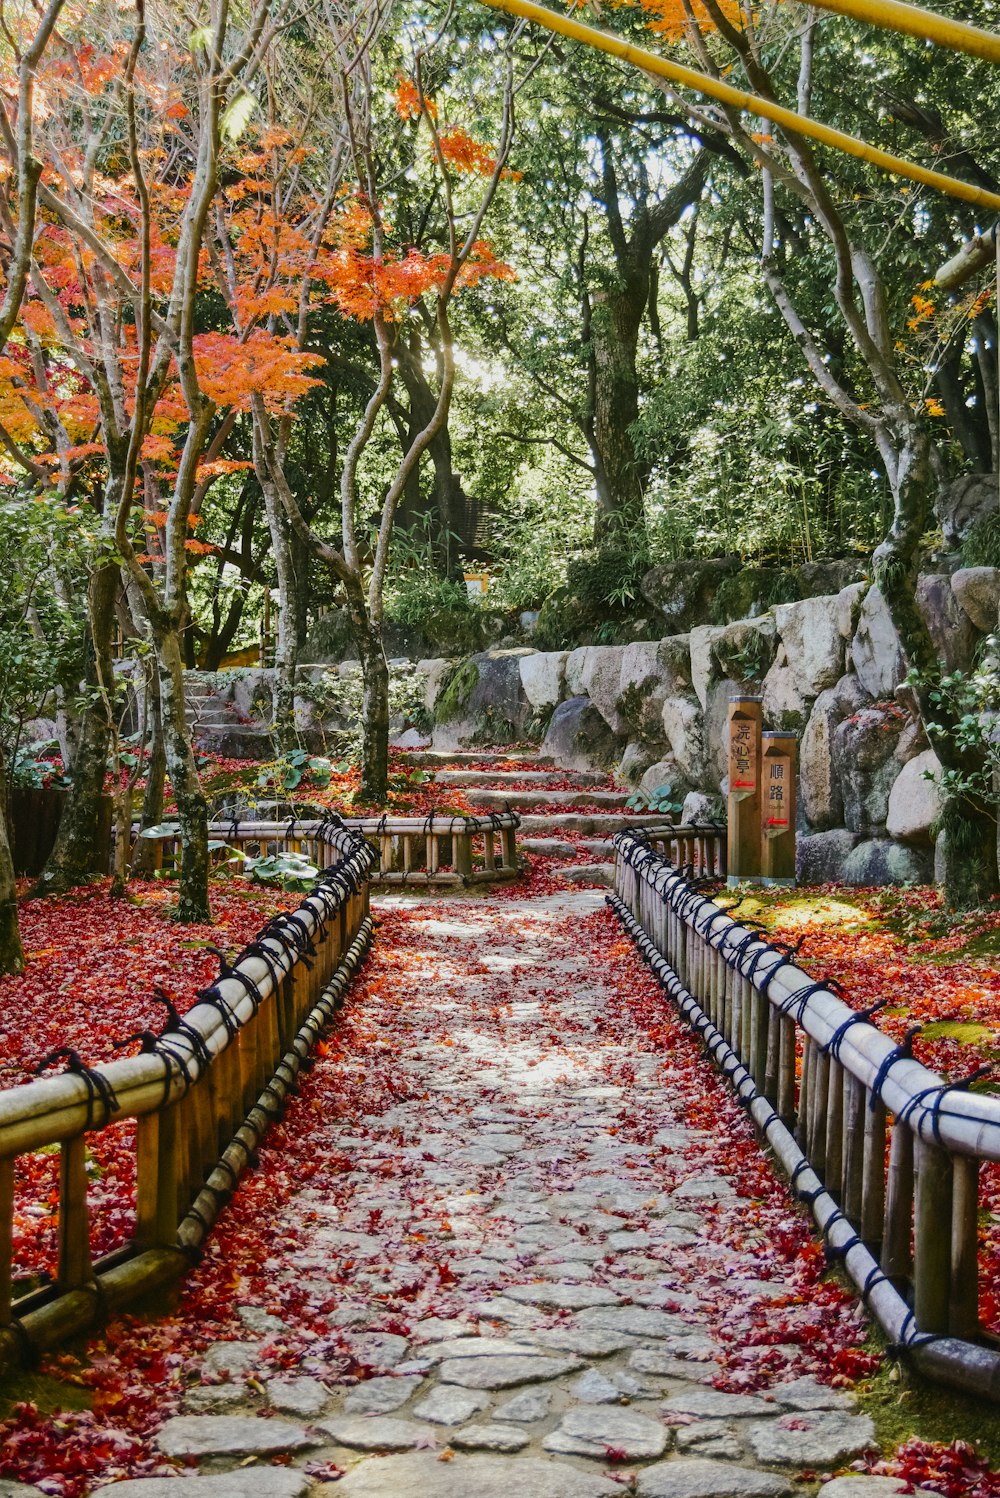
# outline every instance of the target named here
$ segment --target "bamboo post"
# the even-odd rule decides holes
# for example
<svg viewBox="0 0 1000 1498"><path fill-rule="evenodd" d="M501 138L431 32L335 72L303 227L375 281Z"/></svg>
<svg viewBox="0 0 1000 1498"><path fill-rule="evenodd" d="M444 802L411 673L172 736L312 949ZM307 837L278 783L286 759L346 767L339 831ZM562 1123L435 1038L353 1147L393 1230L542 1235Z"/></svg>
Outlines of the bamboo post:
<svg viewBox="0 0 1000 1498"><path fill-rule="evenodd" d="M885 1173L886 1109L881 1099L877 1098L866 1108L863 1168L863 1192L862 1209L859 1231L863 1242L877 1255L884 1223L886 1182Z"/></svg>
<svg viewBox="0 0 1000 1498"><path fill-rule="evenodd" d="M762 1002L766 1005L767 1023L767 1040L764 1094L772 1106L776 1105L779 1084L781 1039L780 1028L780 1015L774 1006L762 995Z"/></svg>
<svg viewBox="0 0 1000 1498"><path fill-rule="evenodd" d="M761 799L760 776L762 719L762 697L736 696L730 699L728 714L729 754L728 761L728 884L732 886L749 879L759 879L761 872Z"/></svg>
<svg viewBox="0 0 1000 1498"><path fill-rule="evenodd" d="M767 730L762 733L762 773L761 878L765 885L791 886L795 884L796 856L796 762L797 740L796 735Z"/></svg>
<svg viewBox="0 0 1000 1498"><path fill-rule="evenodd" d="M937 1146L917 1137L914 1142L915 1178L914 1209L914 1315L921 1332L947 1333L951 1303L951 1262L952 1234L948 1229L952 1216L952 1170L949 1155Z"/></svg>
<svg viewBox="0 0 1000 1498"><path fill-rule="evenodd" d="M974 1338L979 1331L978 1205L979 1161L975 1157L957 1156L952 1160L953 1183L951 1250L951 1296L949 1308L949 1332L953 1337Z"/></svg>
<svg viewBox="0 0 1000 1498"><path fill-rule="evenodd" d="M795 1091L796 1075L796 1028L794 1020L789 1016L781 1015L779 1019L780 1052L777 1102L776 1111L788 1128L794 1128L796 1101Z"/></svg>
<svg viewBox="0 0 1000 1498"><path fill-rule="evenodd" d="M466 831L455 833L455 857L454 864L456 871L464 881L472 878L472 848L470 836Z"/></svg>
<svg viewBox="0 0 1000 1498"><path fill-rule="evenodd" d="M60 1289L64 1291L79 1288L93 1281L87 1196L86 1155L86 1135L80 1134L63 1142L60 1151L60 1171L57 1278Z"/></svg>
<svg viewBox="0 0 1000 1498"><path fill-rule="evenodd" d="M891 1136L889 1169L887 1184L881 1265L886 1276L897 1281L905 1281L910 1278L912 1267L912 1253L911 1249L914 1182L914 1164L913 1135L907 1123L895 1122Z"/></svg>
<svg viewBox="0 0 1000 1498"><path fill-rule="evenodd" d="M821 1175L825 1177L826 1144L828 1125L828 1103L830 1060L828 1055L820 1046L813 1046L810 1147L809 1154Z"/></svg>
<svg viewBox="0 0 1000 1498"><path fill-rule="evenodd" d="M806 1157L811 1158L811 1110L813 1094L813 1078L811 1074L814 1070L815 1044L807 1034L804 1038L797 1120L795 1134L796 1141Z"/></svg>
<svg viewBox="0 0 1000 1498"><path fill-rule="evenodd" d="M844 1173L843 1210L850 1221L857 1226L862 1214L864 1176L863 1171L866 1098L864 1086L845 1068L844 1076L843 1132L844 1146Z"/></svg>
<svg viewBox="0 0 1000 1498"><path fill-rule="evenodd" d="M841 1200L843 1195L843 1164L844 1160L843 1111L844 1094L843 1069L839 1062L830 1057L828 1073L826 1148L824 1179L827 1189Z"/></svg>

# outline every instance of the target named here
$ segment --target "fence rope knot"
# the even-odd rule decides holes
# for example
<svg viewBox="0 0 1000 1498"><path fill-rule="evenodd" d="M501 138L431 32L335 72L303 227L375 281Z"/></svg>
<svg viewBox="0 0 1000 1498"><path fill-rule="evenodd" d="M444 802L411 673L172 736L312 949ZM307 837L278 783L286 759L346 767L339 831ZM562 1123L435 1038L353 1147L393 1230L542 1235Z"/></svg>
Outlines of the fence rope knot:
<svg viewBox="0 0 1000 1498"><path fill-rule="evenodd" d="M32 1075L39 1076L63 1059L66 1063L65 1071L81 1078L87 1088L86 1117L86 1129L94 1127L94 1107L99 1101L105 1112L104 1123L109 1122L113 1114L118 1111L120 1106L112 1085L102 1073L86 1065L76 1050L63 1045L53 1050L33 1068Z"/></svg>

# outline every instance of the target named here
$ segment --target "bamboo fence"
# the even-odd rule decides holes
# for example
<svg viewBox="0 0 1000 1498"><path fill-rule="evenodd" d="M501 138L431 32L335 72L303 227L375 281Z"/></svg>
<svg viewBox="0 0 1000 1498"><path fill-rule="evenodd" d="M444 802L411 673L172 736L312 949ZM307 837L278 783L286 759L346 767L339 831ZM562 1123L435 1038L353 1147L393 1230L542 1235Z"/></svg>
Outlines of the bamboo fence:
<svg viewBox="0 0 1000 1498"><path fill-rule="evenodd" d="M1000 1098L947 1082L912 1058L906 1041L898 1045L871 1023L866 1012L849 1009L827 981L814 981L793 962L790 952L733 919L640 835L616 835L616 892L607 899L669 996L728 1080L824 1234L830 1256L841 1260L892 1345L930 1377L1000 1403L1000 1343L980 1325L978 1250L979 1177L982 1163L1000 1161Z"/></svg>
<svg viewBox="0 0 1000 1498"><path fill-rule="evenodd" d="M368 885L376 854L356 832L329 826L313 834L317 849L333 859L296 910L277 915L231 966L223 961L219 978L181 1019L173 1018L160 1036L144 1035L142 1054L88 1068L72 1053L68 1070L0 1093L0 1367L34 1355L100 1322L108 1314L172 1282L185 1271L271 1122L279 1117L319 1034L332 1020L372 938ZM18 1270L12 1259L17 1158L56 1147L60 1153L56 1224L59 1265L53 1282L16 1297ZM119 1126L134 1119L136 1206L133 1239L99 1261L91 1255L94 1227L88 1191L88 1140L96 1131Z"/></svg>
<svg viewBox="0 0 1000 1498"><path fill-rule="evenodd" d="M371 882L394 885L468 885L514 879L519 872L515 835L521 819L512 811L478 817L432 814L424 818L392 816L314 820L291 817L282 821L241 820L238 816L217 820L209 826L210 840L262 854L291 852L318 863L318 852L330 826L361 833L379 856ZM161 866L169 867L179 855L179 831L156 833Z"/></svg>

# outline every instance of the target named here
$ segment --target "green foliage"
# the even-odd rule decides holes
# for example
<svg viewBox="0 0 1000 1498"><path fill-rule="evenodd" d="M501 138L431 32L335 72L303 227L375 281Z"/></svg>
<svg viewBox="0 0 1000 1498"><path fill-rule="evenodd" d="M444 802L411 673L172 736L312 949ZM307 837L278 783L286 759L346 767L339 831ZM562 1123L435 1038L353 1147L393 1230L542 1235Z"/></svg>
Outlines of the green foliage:
<svg viewBox="0 0 1000 1498"><path fill-rule="evenodd" d="M56 740L36 742L19 748L15 751L9 772L10 784L28 788L44 788L52 786L64 786L69 784L69 777L48 756L59 753Z"/></svg>
<svg viewBox="0 0 1000 1498"><path fill-rule="evenodd" d="M1000 511L991 511L974 522L962 548L963 564L968 567L1000 567Z"/></svg>
<svg viewBox="0 0 1000 1498"><path fill-rule="evenodd" d="M329 785L334 768L330 760L324 756L315 756L301 748L294 748L285 752L276 760L263 768L257 780L257 785L262 788L276 788L286 791L291 791L297 788L304 778L308 777L314 787L323 788Z"/></svg>
<svg viewBox="0 0 1000 1498"><path fill-rule="evenodd" d="M672 819L678 816L683 808L683 803L678 797L670 783L664 783L647 793L638 791L629 796L625 805L634 810L661 813Z"/></svg>
<svg viewBox="0 0 1000 1498"><path fill-rule="evenodd" d="M444 725L460 716L468 703L479 680L479 668L474 660L465 660L458 664L451 672L443 684L435 705L435 721Z"/></svg>
<svg viewBox="0 0 1000 1498"><path fill-rule="evenodd" d="M290 892L306 892L312 887L319 873L318 868L300 855L292 852L255 856L234 848L230 864L259 884L279 887Z"/></svg>
<svg viewBox="0 0 1000 1498"><path fill-rule="evenodd" d="M933 745L947 743L951 765L928 777L938 781L943 803L940 828L953 840L970 835L967 812L991 808L994 819L1000 799L1000 743L996 731L996 707L1000 699L1000 638L991 635L983 642L977 667L970 674L959 671L943 674L930 682L911 669L907 683L925 693L933 715L924 724Z"/></svg>

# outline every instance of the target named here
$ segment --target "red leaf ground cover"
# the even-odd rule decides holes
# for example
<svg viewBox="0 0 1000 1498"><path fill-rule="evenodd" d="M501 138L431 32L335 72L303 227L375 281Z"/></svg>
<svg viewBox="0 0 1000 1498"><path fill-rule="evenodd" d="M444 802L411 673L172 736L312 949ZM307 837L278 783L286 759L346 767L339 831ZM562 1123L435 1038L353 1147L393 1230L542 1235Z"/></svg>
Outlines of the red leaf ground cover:
<svg viewBox="0 0 1000 1498"><path fill-rule="evenodd" d="M828 886L814 889L755 892L736 911L755 917L777 936L792 942L803 941L796 962L816 977L834 977L844 986L844 1001L857 1010L887 998L889 1002L871 1021L898 1042L915 1024L923 1027L912 1043L915 1058L950 1081L963 1081L981 1065L1000 1063L1000 906L959 918L945 910L940 891L932 887L844 889ZM992 1331L1000 1331L1000 1166L988 1165L981 1170L980 1280L982 1321ZM998 1072L975 1085L982 1090L998 1091Z"/></svg>
<svg viewBox="0 0 1000 1498"><path fill-rule="evenodd" d="M10 1088L31 1080L36 1067L59 1046L73 1048L87 1065L138 1051L138 1043L120 1044L142 1029L161 1030L167 1013L152 995L160 986L181 1013L189 1009L198 991L218 976L218 958L206 948L215 945L232 957L248 943L272 914L296 901L280 890L233 883L213 887L214 925L180 925L171 920L167 909L176 896L168 884L133 882L127 899L112 899L105 881L66 897L23 901L19 911L28 966L22 975L0 978L0 1087ZM89 1164L94 1253L107 1253L129 1239L134 1219L134 1122L127 1120L89 1136ZM18 1157L15 1173L14 1259L17 1279L29 1281L50 1276L55 1266L55 1212L58 1201L58 1153L49 1151Z"/></svg>

